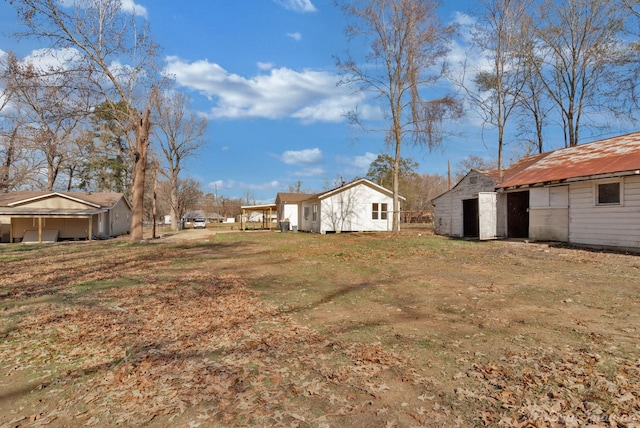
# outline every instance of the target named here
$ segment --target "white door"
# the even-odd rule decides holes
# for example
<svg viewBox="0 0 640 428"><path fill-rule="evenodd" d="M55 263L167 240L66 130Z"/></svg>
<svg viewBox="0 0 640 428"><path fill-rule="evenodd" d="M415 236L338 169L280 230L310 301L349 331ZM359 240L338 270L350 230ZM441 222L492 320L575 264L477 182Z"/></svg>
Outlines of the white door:
<svg viewBox="0 0 640 428"><path fill-rule="evenodd" d="M479 239L482 240L495 239L497 236L497 194L494 192L479 192L478 196L479 212Z"/></svg>

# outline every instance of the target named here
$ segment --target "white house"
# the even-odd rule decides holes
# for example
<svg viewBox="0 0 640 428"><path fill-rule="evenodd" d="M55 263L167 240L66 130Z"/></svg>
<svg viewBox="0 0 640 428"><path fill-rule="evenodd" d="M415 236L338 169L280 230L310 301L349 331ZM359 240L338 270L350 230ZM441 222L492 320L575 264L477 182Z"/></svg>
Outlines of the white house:
<svg viewBox="0 0 640 428"><path fill-rule="evenodd" d="M123 195L119 193L52 192L19 191L15 192L0 193L0 242L51 242L59 240L83 240L98 237L111 237L129 233L131 218L131 206Z"/></svg>
<svg viewBox="0 0 640 428"><path fill-rule="evenodd" d="M482 239L513 237L544 241L556 241L595 247L640 250L640 133L634 133L524 158L503 171L472 171L451 190L434 199L434 221L436 233L452 236L473 236Z"/></svg>
<svg viewBox="0 0 640 428"><path fill-rule="evenodd" d="M321 233L360 231L392 231L392 225L393 195L391 191L366 179L360 179L334 189L316 194L278 194L276 200L279 221L289 221L292 227L296 227L301 231Z"/></svg>

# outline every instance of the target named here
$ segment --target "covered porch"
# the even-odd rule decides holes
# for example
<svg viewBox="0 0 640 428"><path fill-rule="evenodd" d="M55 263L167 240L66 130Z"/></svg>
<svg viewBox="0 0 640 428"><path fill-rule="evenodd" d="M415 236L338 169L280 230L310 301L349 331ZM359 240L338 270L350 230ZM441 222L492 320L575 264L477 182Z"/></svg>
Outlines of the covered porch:
<svg viewBox="0 0 640 428"><path fill-rule="evenodd" d="M2 219L0 241L12 243L18 242L27 243L48 243L60 240L91 240L95 235L105 233L107 225L106 209L68 210L46 210L46 214L39 209L19 210L13 209L9 212L0 212L0 219Z"/></svg>

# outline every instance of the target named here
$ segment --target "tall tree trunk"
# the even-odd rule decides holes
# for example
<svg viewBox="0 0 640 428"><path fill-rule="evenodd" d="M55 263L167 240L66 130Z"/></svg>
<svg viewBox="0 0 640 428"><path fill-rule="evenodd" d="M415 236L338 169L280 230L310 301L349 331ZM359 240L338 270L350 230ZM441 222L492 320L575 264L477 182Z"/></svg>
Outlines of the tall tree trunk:
<svg viewBox="0 0 640 428"><path fill-rule="evenodd" d="M157 163L156 164L154 178L153 194L152 207L152 217L153 221L152 234L152 239L156 239L157 211L157 193L158 181L159 167Z"/></svg>
<svg viewBox="0 0 640 428"><path fill-rule="evenodd" d="M399 177L401 150L402 132L400 123L396 121L394 124L395 152L394 160L392 169L393 177L392 181L393 185L393 207L392 231L397 234L400 230L399 219L400 212L399 189Z"/></svg>
<svg viewBox="0 0 640 428"><path fill-rule="evenodd" d="M151 125L150 116L150 109L147 109L144 115L139 120L136 127L136 149L134 165L134 175L133 179L132 202L131 235L130 237L131 241L140 241L144 238L143 229L144 207L144 187L146 170L148 143L149 145L149 134Z"/></svg>
<svg viewBox="0 0 640 428"><path fill-rule="evenodd" d="M178 223L180 216L180 205L178 193L178 183L177 176L171 173L170 184L170 198L171 220L171 227L173 231L178 230Z"/></svg>

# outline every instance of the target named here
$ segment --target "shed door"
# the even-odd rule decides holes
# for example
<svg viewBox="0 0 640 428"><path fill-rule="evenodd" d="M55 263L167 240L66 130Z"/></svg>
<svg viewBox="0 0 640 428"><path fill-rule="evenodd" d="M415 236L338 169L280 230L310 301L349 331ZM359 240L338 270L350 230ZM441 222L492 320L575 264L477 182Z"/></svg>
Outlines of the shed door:
<svg viewBox="0 0 640 428"><path fill-rule="evenodd" d="M497 194L494 192L481 192L478 194L479 212L479 240L495 239L497 235Z"/></svg>
<svg viewBox="0 0 640 428"><path fill-rule="evenodd" d="M479 211L478 213L479 206L478 199L468 199L463 201L463 237L470 237L477 238L479 235Z"/></svg>
<svg viewBox="0 0 640 428"><path fill-rule="evenodd" d="M528 238L529 234L529 191L520 191L522 192L507 193L507 218L508 238Z"/></svg>

